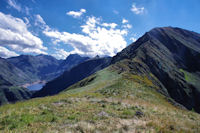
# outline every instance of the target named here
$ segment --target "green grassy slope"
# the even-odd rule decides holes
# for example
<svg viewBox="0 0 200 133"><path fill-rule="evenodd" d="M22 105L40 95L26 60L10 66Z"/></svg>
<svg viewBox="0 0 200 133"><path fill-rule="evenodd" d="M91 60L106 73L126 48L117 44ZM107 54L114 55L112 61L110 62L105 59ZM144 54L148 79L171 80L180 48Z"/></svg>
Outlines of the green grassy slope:
<svg viewBox="0 0 200 133"><path fill-rule="evenodd" d="M63 92L55 96L33 99L23 102L19 102L15 104L11 104L0 107L0 132L79 132L88 132L86 133L99 132L135 132L200 132L200 118L199 114L189 111L181 109L172 105L167 98L159 93L158 92L160 88L156 87L148 77L144 75L138 75L129 73L127 67L122 71L113 65L96 73L71 86Z"/></svg>

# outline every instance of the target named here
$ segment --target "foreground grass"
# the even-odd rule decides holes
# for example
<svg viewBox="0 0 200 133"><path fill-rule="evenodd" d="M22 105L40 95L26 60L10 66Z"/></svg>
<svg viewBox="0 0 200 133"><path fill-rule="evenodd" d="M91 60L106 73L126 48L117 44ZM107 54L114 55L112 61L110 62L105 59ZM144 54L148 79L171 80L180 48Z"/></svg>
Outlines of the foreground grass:
<svg viewBox="0 0 200 133"><path fill-rule="evenodd" d="M199 114L177 108L169 103L164 96L156 92L157 89L147 77L143 75L133 75L126 73L119 74L113 70L110 67L99 72L91 76L68 88L68 90L55 96L33 99L23 102L19 102L15 104L11 104L0 107L0 132L53 132L87 132L131 132L188 132L200 132L200 118Z"/></svg>

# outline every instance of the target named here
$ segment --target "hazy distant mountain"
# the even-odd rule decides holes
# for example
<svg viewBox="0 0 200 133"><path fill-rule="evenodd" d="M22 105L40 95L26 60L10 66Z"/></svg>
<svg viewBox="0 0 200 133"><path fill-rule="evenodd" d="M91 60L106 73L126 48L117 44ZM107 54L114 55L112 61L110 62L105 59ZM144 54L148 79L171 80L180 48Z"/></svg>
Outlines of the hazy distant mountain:
<svg viewBox="0 0 200 133"><path fill-rule="evenodd" d="M49 95L53 95L56 94L65 89L71 85L94 73L97 71L102 69L106 67L110 64L110 57L107 57L103 58L96 58L88 60L78 65L77 65L71 69L67 71L65 71L62 75L55 79L49 82L39 91L34 94L33 97L40 97Z"/></svg>
<svg viewBox="0 0 200 133"><path fill-rule="evenodd" d="M29 82L34 81L22 71L16 67L12 64L9 63L6 59L0 58L0 105L7 103L19 101L17 100L23 100L28 99L31 97L31 93L26 89L18 86L26 83Z"/></svg>
<svg viewBox="0 0 200 133"><path fill-rule="evenodd" d="M0 105L5 103L14 102L20 100L29 99L31 95L31 91L30 93L27 89L20 87L18 87L24 84L34 82L40 80L44 80L48 81L53 79L62 74L65 70L69 70L70 69L74 66L90 58L86 57L82 57L78 55L71 55L66 58L66 60L58 60L51 56L47 55L39 55L35 56L29 55L21 55L19 56L6 59L0 58L0 89Z"/></svg>
<svg viewBox="0 0 200 133"><path fill-rule="evenodd" d="M19 69L14 65L8 62L6 59L0 58L0 76L7 81L8 81L13 84L18 85L24 84L24 83L32 81L33 80L22 71Z"/></svg>
<svg viewBox="0 0 200 133"><path fill-rule="evenodd" d="M47 77L47 75L55 71L61 62L61 61L58 60L51 56L45 55L39 55L35 56L29 55L21 55L19 56L6 59L10 62L10 63L14 65L28 75L30 78L36 80L34 81L41 80L46 80L54 78L52 77Z"/></svg>
<svg viewBox="0 0 200 133"><path fill-rule="evenodd" d="M91 58L87 57L83 57L77 54L70 54L66 59L62 61L57 69L58 70L62 70L63 72L67 70L69 70L73 67Z"/></svg>
<svg viewBox="0 0 200 133"><path fill-rule="evenodd" d="M66 70L68 70L72 68L74 66L86 60L86 59L90 59L87 57L82 57L78 55L70 55L64 60L58 60L55 58L51 56L47 55L41 55L43 54L35 56L29 55L22 55L15 57L9 58L7 59L8 61L19 69L23 71L26 75L33 80L37 81L38 80L44 80L48 81L53 79L60 75L61 74Z"/></svg>

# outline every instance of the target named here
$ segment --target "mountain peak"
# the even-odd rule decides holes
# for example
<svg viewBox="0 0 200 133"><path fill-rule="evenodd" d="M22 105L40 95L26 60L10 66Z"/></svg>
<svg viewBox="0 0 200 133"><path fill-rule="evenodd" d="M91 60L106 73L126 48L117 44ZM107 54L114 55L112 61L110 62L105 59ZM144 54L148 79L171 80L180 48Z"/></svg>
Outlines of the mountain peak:
<svg viewBox="0 0 200 133"><path fill-rule="evenodd" d="M84 58L89 58L87 57L83 57L78 54L70 54L65 60L65 61L78 60Z"/></svg>
<svg viewBox="0 0 200 133"><path fill-rule="evenodd" d="M130 66L133 72L144 74L152 73L154 75L158 78L162 86L164 86L162 90L167 95L168 95L176 101L184 106L189 109L193 108L200 112L199 104L200 98L197 96L200 95L200 86L190 80L185 78L185 73L191 76L192 80L200 80L199 71L200 73L200 34L190 31L179 28L167 27L163 27L161 28L155 28L150 31L146 33L134 43L130 45L115 56L113 57L112 62L113 64L120 61L126 59L132 62ZM192 93L188 93L189 90Z"/></svg>
<svg viewBox="0 0 200 133"><path fill-rule="evenodd" d="M101 58L99 57L101 56L97 55L93 58Z"/></svg>
<svg viewBox="0 0 200 133"><path fill-rule="evenodd" d="M41 57L39 56L44 57L54 57L46 54L38 54L40 55L36 55L36 57Z"/></svg>
<svg viewBox="0 0 200 133"><path fill-rule="evenodd" d="M71 57L82 57L78 54L71 54L66 58Z"/></svg>

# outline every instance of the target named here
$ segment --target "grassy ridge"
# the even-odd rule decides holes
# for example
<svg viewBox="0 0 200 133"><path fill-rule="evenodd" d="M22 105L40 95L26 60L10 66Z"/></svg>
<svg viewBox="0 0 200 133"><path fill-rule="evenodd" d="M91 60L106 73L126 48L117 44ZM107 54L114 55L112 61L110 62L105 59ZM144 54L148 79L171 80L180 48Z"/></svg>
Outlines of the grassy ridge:
<svg viewBox="0 0 200 133"><path fill-rule="evenodd" d="M119 132L200 132L200 118L199 114L180 109L175 107L168 102L164 96L156 92L157 87L155 87L149 79L144 75L134 75L125 72L119 74L113 70L112 66L108 68L98 72L70 87L65 91L55 96L33 99L23 102L19 102L15 104L11 104L0 107L0 132L65 132L69 131L74 132Z"/></svg>

